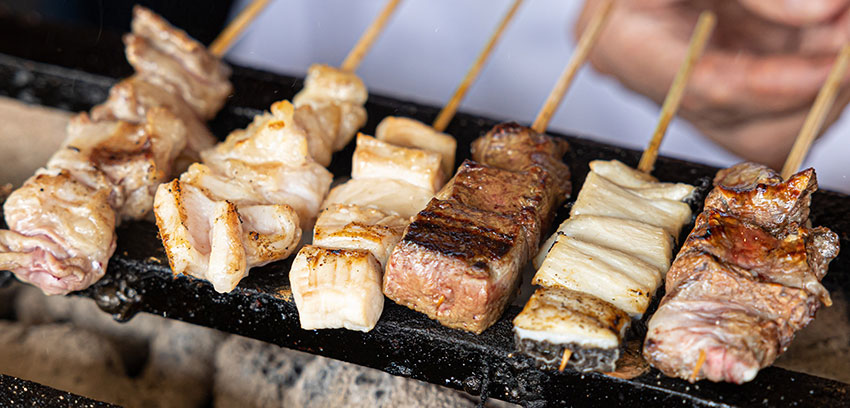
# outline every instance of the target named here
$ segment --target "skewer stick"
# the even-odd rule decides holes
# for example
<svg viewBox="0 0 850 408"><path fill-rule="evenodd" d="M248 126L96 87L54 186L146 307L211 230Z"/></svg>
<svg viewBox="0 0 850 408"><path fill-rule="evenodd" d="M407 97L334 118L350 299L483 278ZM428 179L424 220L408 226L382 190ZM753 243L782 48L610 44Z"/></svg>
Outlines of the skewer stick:
<svg viewBox="0 0 850 408"><path fill-rule="evenodd" d="M246 7L230 22L209 47L209 51L217 57L223 56L233 44L239 36L253 21L270 2L270 0L254 0Z"/></svg>
<svg viewBox="0 0 850 408"><path fill-rule="evenodd" d="M505 15L472 66L470 68L462 82L458 86L450 100L443 108L437 117L432 126L436 131L440 132L444 131L456 113L461 102L467 93L469 88L478 76L498 41L521 4L524 0L515 0L509 11Z"/></svg>
<svg viewBox="0 0 850 408"><path fill-rule="evenodd" d="M379 35L386 25L390 17L400 2L400 0L389 0L381 12L361 36L357 43L348 54L340 67L343 71L355 71Z"/></svg>
<svg viewBox="0 0 850 408"><path fill-rule="evenodd" d="M565 348L563 354L561 362L558 370L559 372L563 372L566 367L569 360L571 356L572 352L569 348Z"/></svg>
<svg viewBox="0 0 850 408"><path fill-rule="evenodd" d="M795 173L800 167L816 137L820 131L836 98L837 91L846 72L850 55L850 43L844 45L826 81L819 92L813 105L808 114L782 169L782 177L786 179Z"/></svg>
<svg viewBox="0 0 850 408"><path fill-rule="evenodd" d="M693 370L689 379L690 382L694 382L698 376L701 368L705 362L706 358L706 352L701 348L698 359Z"/></svg>
<svg viewBox="0 0 850 408"><path fill-rule="evenodd" d="M444 295L440 295L440 296L436 304L436 308L438 308L443 304L446 299Z"/></svg>
<svg viewBox="0 0 850 408"><path fill-rule="evenodd" d="M606 0L601 4L582 34L573 53L571 58L535 119L531 127L535 131L539 133L544 133L550 121L561 102L575 75L586 59L592 47L598 38L614 4L614 0Z"/></svg>
<svg viewBox="0 0 850 408"><path fill-rule="evenodd" d="M661 142L671 121L676 114L694 66L701 55L712 33L716 20L714 13L710 11L703 11L700 16L690 41L685 60L679 70L668 92L661 109L660 117L648 147L644 152L637 167L641 172L649 173L653 170Z"/></svg>

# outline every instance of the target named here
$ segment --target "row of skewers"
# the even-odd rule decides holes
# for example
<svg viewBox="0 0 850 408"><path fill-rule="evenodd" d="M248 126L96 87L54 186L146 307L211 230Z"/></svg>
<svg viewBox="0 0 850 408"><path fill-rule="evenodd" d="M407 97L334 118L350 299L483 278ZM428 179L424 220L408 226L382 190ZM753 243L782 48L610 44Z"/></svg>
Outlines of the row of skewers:
<svg viewBox="0 0 850 408"><path fill-rule="evenodd" d="M331 189L333 175L326 169L332 154L347 145L366 120L367 89L353 72L400 2L391 0L339 68L316 64L309 69L304 89L291 101L277 102L245 129L233 132L217 145L202 123L216 114L231 90L225 66L218 59L239 31L231 28L208 50L149 11L136 7L132 33L125 38L127 57L138 73L114 87L107 102L72 120L65 145L46 166L10 196L4 208L9 230L0 231L0 266L53 295L86 288L102 276L115 246L115 226L123 220L143 218L152 207L172 271L210 281L218 292L232 291L251 268L296 255L289 276L303 329L343 328L368 331L379 321L385 296L451 327L481 333L499 319L519 286L522 268L533 259L537 289L514 322L517 348L546 368L614 372L631 323L643 318L659 286L666 281L666 294L650 323L643 354L666 375L742 383L773 362L822 304L830 305L829 295L819 282L838 250L837 236L826 229L806 227L811 193L817 188L813 169L781 176L755 164L743 164L721 171L693 230L670 267L680 230L691 221L692 185L660 182L650 174L662 138L684 92L691 67L710 36L714 21L710 13L700 17L687 58L664 103L658 128L637 170L617 161L594 161L567 219L541 247L542 237L571 191L570 170L561 159L569 147L565 141L545 135L546 127L604 25L614 1L603 4L580 40L576 52L532 125L500 124L473 142L471 156L453 174L457 142L443 131L522 0L514 2L462 84L432 127L407 118L385 118L374 136L357 135L350 180ZM844 50L785 169L794 172L819 125L816 117L828 107L850 51ZM257 15L261 2L250 7L243 16ZM244 27L251 18L239 17L236 23Z"/></svg>

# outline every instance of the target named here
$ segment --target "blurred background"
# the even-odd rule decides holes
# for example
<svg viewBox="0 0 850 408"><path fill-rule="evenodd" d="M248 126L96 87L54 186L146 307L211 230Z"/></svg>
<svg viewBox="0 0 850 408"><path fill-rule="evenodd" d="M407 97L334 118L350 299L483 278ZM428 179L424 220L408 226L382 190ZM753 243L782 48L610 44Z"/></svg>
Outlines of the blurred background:
<svg viewBox="0 0 850 408"><path fill-rule="evenodd" d="M402 2L389 24L358 70L371 92L439 106L448 99L502 16L513 0L430 0ZM574 47L572 27L583 1L535 0L524 2L460 110L496 118L527 123L531 121L563 68ZM226 57L233 63L301 77L309 65L315 62L339 64L359 36L384 4L384 0L278 0L273 2L252 25ZM621 86L617 81L584 67L550 125L551 129L631 148L643 149L655 125L659 108L654 102ZM136 3L147 5L204 42L211 41L229 18L250 0L199 1L55 0L6 0L5 7L19 13L121 32L128 31L130 8ZM850 120L842 117L814 146L805 165L816 167L822 188L850 193L850 161L842 159L850 150L847 134L850 130ZM717 166L726 166L742 161L701 135L686 120L674 120L661 148L661 154Z"/></svg>

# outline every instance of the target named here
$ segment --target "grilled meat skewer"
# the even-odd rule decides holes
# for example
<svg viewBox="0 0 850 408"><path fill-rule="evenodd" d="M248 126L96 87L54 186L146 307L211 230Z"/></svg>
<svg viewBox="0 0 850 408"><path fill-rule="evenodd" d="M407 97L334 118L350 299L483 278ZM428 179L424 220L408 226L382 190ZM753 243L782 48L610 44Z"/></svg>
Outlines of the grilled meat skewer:
<svg viewBox="0 0 850 408"><path fill-rule="evenodd" d="M667 375L694 381L700 379L741 383L752 380L760 369L770 365L789 345L795 334L812 320L821 303L831 305L829 294L820 283L827 271L827 265L838 253L838 236L824 227L807 228L811 195L818 187L813 169L804 170L783 181L777 173L761 165L743 163L718 172L714 181L715 187L706 200L704 209L667 275L666 294L657 311L650 320L643 352L648 361Z"/></svg>
<svg viewBox="0 0 850 408"><path fill-rule="evenodd" d="M131 34L124 36L127 58L137 71L134 76L116 85L105 103L93 109L91 116L82 113L69 122L67 140L49 162L10 196L3 208L9 230L0 231L0 269L12 270L21 281L33 283L47 294L62 294L86 288L102 277L115 247L115 228L122 220L143 218L150 210L156 187L174 172L179 157L195 158L199 150L212 144L213 139L202 123L218 111L231 91L228 79L229 69L201 45L147 9L135 7Z"/></svg>
<svg viewBox="0 0 850 408"><path fill-rule="evenodd" d="M542 135L516 124L503 124L496 127L473 143L473 161L464 162L455 175L428 205L414 217L389 259L383 285L384 294L396 302L421 312L447 326L480 333L494 323L501 315L518 286L520 269L536 249L544 223L552 219L554 210L565 200L570 185L568 168L560 159L569 147L565 141Z"/></svg>

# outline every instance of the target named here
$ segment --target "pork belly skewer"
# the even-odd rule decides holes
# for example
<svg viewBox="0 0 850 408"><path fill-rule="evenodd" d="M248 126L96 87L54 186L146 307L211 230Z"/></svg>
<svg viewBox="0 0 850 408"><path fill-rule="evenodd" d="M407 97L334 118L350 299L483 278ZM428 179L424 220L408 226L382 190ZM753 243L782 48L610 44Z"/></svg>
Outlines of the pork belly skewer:
<svg viewBox="0 0 850 408"><path fill-rule="evenodd" d="M608 15L613 1L604 4L582 37L575 53L543 107L533 127L528 128L512 123L498 125L485 135L473 142L472 149L473 160L464 161L455 175L428 205L416 215L390 256L383 284L384 294L395 302L425 314L448 327L457 328L480 334L497 320L518 288L521 269L536 251L543 230L551 221L557 208L565 199L570 190L569 168L560 160L569 147L565 141L542 134L568 87L570 80L581 65Z"/></svg>
<svg viewBox="0 0 850 408"><path fill-rule="evenodd" d="M179 166L178 159L193 160L201 149L214 145L214 139L202 123L215 115L232 89L228 81L229 69L219 59L182 31L171 26L163 19L145 8L137 7L133 11L132 32L124 37L127 59L136 71L135 75L116 84L103 104L73 118L69 124L65 143L46 165L9 197L3 208L9 230L0 231L0 268L12 270L20 280L34 284L48 294L62 294L86 288L102 277L115 247L115 226L124 220L140 219L147 215L152 205L155 188Z"/></svg>
<svg viewBox="0 0 850 408"><path fill-rule="evenodd" d="M695 187L684 184L662 183L650 175L663 136L678 106L694 63L699 57L713 29L714 15L705 12L698 22L685 59L663 104L658 125L637 171L618 161L594 161L590 163L591 170L571 210L570 216L543 246L534 263L538 270L531 283L540 286L514 321L517 350L533 357L540 367L563 371L569 362L572 368L582 371L614 371L626 331L632 318L641 318L670 265L674 241L678 238L681 229L691 218L691 209L683 201L692 195Z"/></svg>
<svg viewBox="0 0 850 408"><path fill-rule="evenodd" d="M829 262L839 253L839 241L837 235L825 227L811 227L808 219L811 196L817 189L816 174L811 168L792 174L800 165L832 104L850 59L850 46L845 44L811 110L784 166L782 176L767 167L752 163L743 163L719 171L714 180L714 188L706 199L704 209L667 275L666 294L657 311L650 320L643 353L649 363L667 375L694 381L702 379L740 383L752 380L761 368L771 365L779 355L787 349L795 334L812 320L821 304L832 305L828 291L819 282L826 275Z"/></svg>
<svg viewBox="0 0 850 408"><path fill-rule="evenodd" d="M225 141L201 153L202 162L194 164L176 180L160 186L156 193L155 213L160 234L173 272L210 281L217 292L231 292L252 268L287 258L298 246L303 230L311 229L332 181L332 174L324 167L330 163L332 154L345 146L366 120L365 104L368 94L362 82L353 72L400 1L391 0L346 59L342 69L317 64L310 67L304 88L291 102L281 101L273 104L269 112L257 116L246 129L233 131Z"/></svg>
<svg viewBox="0 0 850 408"><path fill-rule="evenodd" d="M386 118L378 127L378 139L359 134L352 162L352 179L332 190L327 199L315 227L313 244L301 249L290 270L290 281L302 329L339 328L368 331L375 326L383 310L384 298L381 288L383 272L388 257L412 217L423 208L445 182L454 165L456 143L453 137L441 132L450 121L468 88L474 81L498 39L522 2L516 0L495 31L457 90L438 116L433 128L412 119L402 118Z"/></svg>

